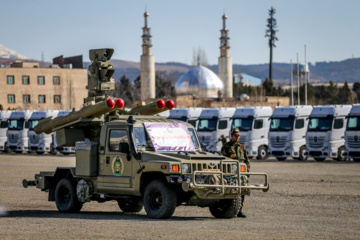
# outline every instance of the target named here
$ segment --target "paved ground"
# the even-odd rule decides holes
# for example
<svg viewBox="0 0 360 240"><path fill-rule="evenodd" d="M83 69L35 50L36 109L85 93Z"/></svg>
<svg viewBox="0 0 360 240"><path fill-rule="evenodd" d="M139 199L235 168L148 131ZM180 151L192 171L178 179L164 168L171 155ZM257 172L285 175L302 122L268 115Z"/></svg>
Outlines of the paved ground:
<svg viewBox="0 0 360 240"><path fill-rule="evenodd" d="M33 179L35 173L46 170L52 171L57 166L73 166L75 161L74 156L65 156L0 154L0 215L7 209L7 216L0 216L0 239L155 239L292 239L360 239L360 163L350 162L337 162L330 160L322 162L316 162L312 160L301 162L290 160L283 162L279 162L275 160L252 161L252 171L268 173L270 182L270 191L266 193L253 191L250 197L246 198L245 213L249 216L245 219L214 219L207 208L189 207L181 206L177 208L173 217L167 220L154 220L147 218L143 210L138 214L125 214L121 212L115 202L100 203L94 202L85 204L80 214L63 214L58 212L54 202L47 202L47 195L34 188L23 189L22 184L22 179Z"/></svg>

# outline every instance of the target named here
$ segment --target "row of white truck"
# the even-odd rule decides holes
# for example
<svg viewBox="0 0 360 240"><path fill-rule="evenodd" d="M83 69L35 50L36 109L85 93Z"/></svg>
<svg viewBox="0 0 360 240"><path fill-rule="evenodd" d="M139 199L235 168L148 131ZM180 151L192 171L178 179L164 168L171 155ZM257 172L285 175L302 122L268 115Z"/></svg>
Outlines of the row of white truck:
<svg viewBox="0 0 360 240"><path fill-rule="evenodd" d="M311 157L318 161L322 161L326 158L331 158L341 161L351 158L355 161L360 161L360 104L357 105L330 105L313 107L308 105L277 107L273 111L271 107L211 108L181 108L173 109L169 114L168 118L181 120L192 124L197 130L200 142L208 151L219 152L223 144L223 139L229 140L231 129L237 127L241 132L240 142L244 144L250 157L255 157L262 160L269 156L276 157L280 162L289 158L304 160ZM58 152L65 154L74 153L74 147L57 147L55 134L35 134L34 129L40 119L67 115L70 111L61 111L49 110L47 111L0 111L1 124L0 129L0 151L11 151L20 153L26 151L30 153L35 152L40 154L46 152L54 154Z"/></svg>
<svg viewBox="0 0 360 240"><path fill-rule="evenodd" d="M7 152L14 152L19 153L26 152L30 153L35 152L39 154L48 153L54 154L58 153L66 154L75 153L75 149L72 147L57 147L56 134L44 134L46 133L36 134L33 130L40 120L49 117L66 116L71 111L59 111L55 110L39 111L34 111L26 110L24 111L0 111L0 118L1 122L0 131L0 151Z"/></svg>
<svg viewBox="0 0 360 240"><path fill-rule="evenodd" d="M219 152L223 144L221 140L224 136L228 141L231 129L237 127L241 132L240 142L244 144L247 150L249 157L255 157L258 159L264 159L269 156L276 157L280 162L290 158L301 160L305 160L309 157L313 158L317 161L322 161L328 158L340 161L351 159L355 161L360 161L360 105L329 105L321 106L299 105L295 106L276 107L274 111L269 107L214 108L205 109L199 108L189 108L173 109L168 118L177 119L191 123L196 127L200 141L205 148L209 151Z"/></svg>

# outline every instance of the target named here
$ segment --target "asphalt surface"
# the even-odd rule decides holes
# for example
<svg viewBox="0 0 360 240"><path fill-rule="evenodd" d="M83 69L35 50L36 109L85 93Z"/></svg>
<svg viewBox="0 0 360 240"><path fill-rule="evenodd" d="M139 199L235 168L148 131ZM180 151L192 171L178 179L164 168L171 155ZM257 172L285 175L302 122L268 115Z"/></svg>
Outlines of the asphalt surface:
<svg viewBox="0 0 360 240"><path fill-rule="evenodd" d="M79 214L64 214L58 212L54 202L47 202L47 194L33 187L22 188L22 179L33 180L34 174L40 171L52 171L58 166L75 166L75 156L63 156L16 154L0 154L0 239L170 239L174 240L179 239L360 239L360 163L352 162L336 162L332 160L321 162L310 160L303 162L292 160L281 162L271 159L261 161L252 160L251 171L256 172L266 172L269 176L270 188L269 192L254 191L246 199L244 210L248 218L214 219L207 208L183 206L178 207L171 219L163 220L154 220L147 217L144 210L137 214L123 214L115 202L98 203L96 202L86 203ZM256 182L257 178L251 178L252 182Z"/></svg>

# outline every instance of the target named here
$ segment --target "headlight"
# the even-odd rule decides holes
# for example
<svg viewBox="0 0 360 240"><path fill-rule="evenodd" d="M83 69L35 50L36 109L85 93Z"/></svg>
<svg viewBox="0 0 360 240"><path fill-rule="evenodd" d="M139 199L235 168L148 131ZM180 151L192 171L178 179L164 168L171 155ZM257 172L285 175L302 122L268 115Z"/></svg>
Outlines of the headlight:
<svg viewBox="0 0 360 240"><path fill-rule="evenodd" d="M188 164L182 164L182 172L185 173L190 173L190 165Z"/></svg>
<svg viewBox="0 0 360 240"><path fill-rule="evenodd" d="M238 168L236 164L233 164L232 167L232 173L236 174L234 173L236 173Z"/></svg>

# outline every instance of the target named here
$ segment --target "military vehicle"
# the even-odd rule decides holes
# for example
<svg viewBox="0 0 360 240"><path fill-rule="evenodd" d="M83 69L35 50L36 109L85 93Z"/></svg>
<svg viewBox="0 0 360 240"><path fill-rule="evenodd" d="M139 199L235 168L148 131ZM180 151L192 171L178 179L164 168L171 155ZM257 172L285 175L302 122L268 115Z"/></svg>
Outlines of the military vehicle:
<svg viewBox="0 0 360 240"><path fill-rule="evenodd" d="M90 57L92 64L89 68L91 75L89 79L89 96L81 110L72 112L66 116L44 119L36 126L35 131L41 133L57 132L57 141L59 145L76 146L76 167L59 167L53 172L41 172L35 175L35 181L23 180L23 187L35 186L48 194L48 201L55 201L57 207L60 212L72 213L80 211L84 203L92 201L104 202L109 201L116 201L122 212L140 212L143 207L150 218L161 219L170 218L173 214L176 207L182 204L209 207L211 214L217 218L231 218L236 216L240 207L239 195L249 194L251 189L267 191L269 187L267 175L262 173L247 172L246 165L220 155L213 154L202 151L196 131L192 125L179 121L153 115L173 108L175 103L171 100L165 101L161 99L155 102L144 105L134 106L131 110L124 108L124 102L120 99L116 99L106 96L104 89L111 89L111 73L106 74L102 71L111 67L106 61L112 56L113 49L90 50ZM250 175L257 175L264 184L250 185L245 178ZM101 76L107 76L105 80ZM105 66L103 70L100 66Z"/></svg>

